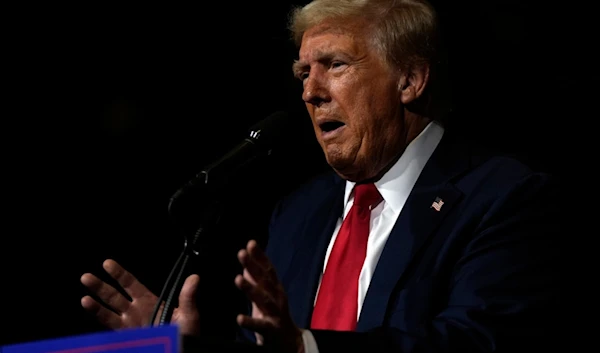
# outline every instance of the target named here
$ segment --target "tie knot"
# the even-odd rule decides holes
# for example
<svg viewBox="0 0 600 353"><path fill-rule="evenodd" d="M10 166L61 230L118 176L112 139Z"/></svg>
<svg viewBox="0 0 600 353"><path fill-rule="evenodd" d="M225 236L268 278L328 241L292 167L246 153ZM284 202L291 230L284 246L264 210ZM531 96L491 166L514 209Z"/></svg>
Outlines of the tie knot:
<svg viewBox="0 0 600 353"><path fill-rule="evenodd" d="M363 207L367 208L372 207L378 204L383 200L379 192L373 183L369 183L367 184L357 184L355 187L354 204Z"/></svg>

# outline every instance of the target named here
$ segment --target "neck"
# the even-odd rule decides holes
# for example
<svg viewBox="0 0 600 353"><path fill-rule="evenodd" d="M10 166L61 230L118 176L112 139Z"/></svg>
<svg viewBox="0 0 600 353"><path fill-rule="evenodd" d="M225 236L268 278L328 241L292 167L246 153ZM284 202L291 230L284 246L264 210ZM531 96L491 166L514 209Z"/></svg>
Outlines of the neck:
<svg viewBox="0 0 600 353"><path fill-rule="evenodd" d="M370 183L381 179L398 160L402 155L407 147L413 140L417 138L432 120L432 119L416 114L407 111L406 119L405 132L402 138L404 141L400 149L393 157L374 177L359 182L362 183Z"/></svg>

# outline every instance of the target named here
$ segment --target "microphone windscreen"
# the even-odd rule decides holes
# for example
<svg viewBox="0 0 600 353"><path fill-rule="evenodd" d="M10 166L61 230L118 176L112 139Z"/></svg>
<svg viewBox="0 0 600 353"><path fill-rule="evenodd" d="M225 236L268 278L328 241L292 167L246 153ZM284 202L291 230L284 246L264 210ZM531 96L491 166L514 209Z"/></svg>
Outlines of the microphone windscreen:
<svg viewBox="0 0 600 353"><path fill-rule="evenodd" d="M249 130L250 136L260 143L270 145L282 142L284 137L288 137L293 134L292 125L292 120L286 112L281 111L277 111L253 125Z"/></svg>

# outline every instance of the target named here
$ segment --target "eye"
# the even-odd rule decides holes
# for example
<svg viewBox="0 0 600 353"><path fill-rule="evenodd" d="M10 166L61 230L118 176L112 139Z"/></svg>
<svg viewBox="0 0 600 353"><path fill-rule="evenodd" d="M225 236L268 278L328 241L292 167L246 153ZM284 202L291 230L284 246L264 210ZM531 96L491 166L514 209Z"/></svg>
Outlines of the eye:
<svg viewBox="0 0 600 353"><path fill-rule="evenodd" d="M340 61L332 61L330 65L330 68L333 69L339 68L345 65L345 63Z"/></svg>
<svg viewBox="0 0 600 353"><path fill-rule="evenodd" d="M294 72L294 77L300 80L301 81L303 81L307 79L309 75L309 72L306 70L299 70Z"/></svg>

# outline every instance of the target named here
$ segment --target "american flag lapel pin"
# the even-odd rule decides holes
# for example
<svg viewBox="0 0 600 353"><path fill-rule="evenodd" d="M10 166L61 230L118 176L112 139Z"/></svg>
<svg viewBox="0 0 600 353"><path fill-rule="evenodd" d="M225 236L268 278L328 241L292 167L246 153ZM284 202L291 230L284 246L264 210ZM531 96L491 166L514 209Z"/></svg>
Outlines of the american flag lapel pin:
<svg viewBox="0 0 600 353"><path fill-rule="evenodd" d="M434 208L436 211L440 211L442 206L443 206L444 202L443 201L440 197L436 197L435 200L430 207L430 208Z"/></svg>

